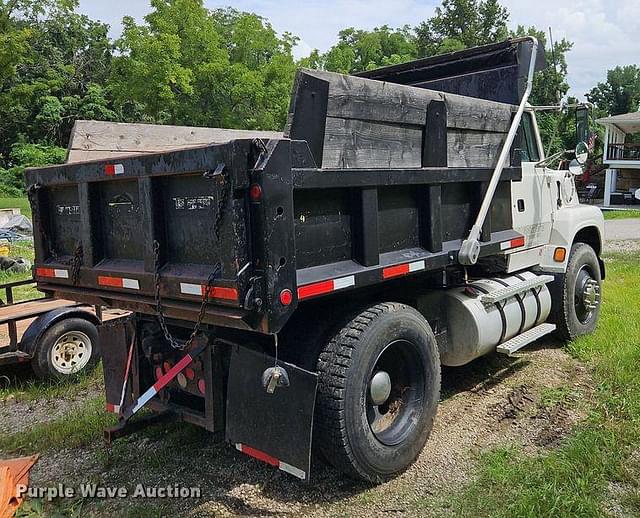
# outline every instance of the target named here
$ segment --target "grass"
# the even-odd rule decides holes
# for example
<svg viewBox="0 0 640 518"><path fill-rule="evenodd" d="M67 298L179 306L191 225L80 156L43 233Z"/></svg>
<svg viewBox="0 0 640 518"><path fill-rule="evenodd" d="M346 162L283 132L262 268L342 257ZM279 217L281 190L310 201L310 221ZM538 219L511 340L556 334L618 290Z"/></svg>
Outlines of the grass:
<svg viewBox="0 0 640 518"><path fill-rule="evenodd" d="M608 211L603 211L604 219L607 220L621 219L634 218L640 218L640 210L627 210L623 211L619 210L606 210Z"/></svg>
<svg viewBox="0 0 640 518"><path fill-rule="evenodd" d="M32 214L30 205L27 197L13 198L4 198L0 197L0 209L11 208L21 208L21 213L31 219Z"/></svg>
<svg viewBox="0 0 640 518"><path fill-rule="evenodd" d="M547 453L530 456L517 447L496 449L482 455L476 479L460 492L445 498L444 507L459 516L539 517L601 516L612 505L623 509L622 515L640 516L640 460L632 461L631 454L640 447L640 306L637 297L637 287L640 282L640 254L618 254L609 258L601 320L595 333L575 341L569 347L570 353L591 367L597 384L596 402L587 420L557 449ZM615 499L610 493L611 484L622 489ZM548 393L549 400L562 396Z"/></svg>
<svg viewBox="0 0 640 518"><path fill-rule="evenodd" d="M10 256L14 258L21 257L28 260L33 263L35 255L32 241L22 240L13 242L11 246ZM35 285L18 286L13 289L14 301L20 301L43 297L44 295L36 289ZM32 279L32 274L31 269L23 273L11 273L4 271L0 271L0 284L3 284L18 281ZM4 299L5 295L2 291L0 298Z"/></svg>

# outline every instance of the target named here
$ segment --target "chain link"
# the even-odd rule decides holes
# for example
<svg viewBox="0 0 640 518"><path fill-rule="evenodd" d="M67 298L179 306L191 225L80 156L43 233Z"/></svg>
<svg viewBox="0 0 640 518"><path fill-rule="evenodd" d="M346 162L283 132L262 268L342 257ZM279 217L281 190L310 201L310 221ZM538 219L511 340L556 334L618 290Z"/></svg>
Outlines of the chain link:
<svg viewBox="0 0 640 518"><path fill-rule="evenodd" d="M172 348L181 350L188 349L199 332L206 313L206 309L211 295L213 283L218 275L222 273L222 265L220 261L217 262L208 277L202 297L202 301L196 322L192 331L187 341L181 344L175 339L169 330L166 321L162 308L162 302L160 290L160 243L155 239L153 243L154 265L154 282L155 288L154 292L155 306L159 325L166 341L170 344ZM223 191L218 204L218 211L214 225L214 231L218 244L220 241L220 233L223 220L223 216L227 203L229 190L223 170L220 175Z"/></svg>

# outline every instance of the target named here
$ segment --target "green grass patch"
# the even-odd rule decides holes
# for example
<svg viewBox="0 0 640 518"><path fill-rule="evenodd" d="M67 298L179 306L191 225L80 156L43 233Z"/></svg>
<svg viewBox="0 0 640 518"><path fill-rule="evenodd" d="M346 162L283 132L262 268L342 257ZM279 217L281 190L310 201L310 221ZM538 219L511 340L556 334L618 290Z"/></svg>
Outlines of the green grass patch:
<svg viewBox="0 0 640 518"><path fill-rule="evenodd" d="M556 517L601 516L612 503L623 509L625 515L636 515L640 509L640 499L637 481L640 474L640 467L631 460L631 455L640 445L640 306L637 296L637 287L640 282L640 253L611 255L604 290L601 320L595 333L575 341L568 348L571 353L591 367L596 384L596 400L588 418L558 449L531 457L518 448L500 448L481 455L476 479L460 492L446 497L441 504L448 512L467 517L528 517L551 516ZM551 403L565 395L557 391L545 393L547 402ZM611 484L621 488L613 499L610 488ZM418 504L432 505L433 501L425 500Z"/></svg>
<svg viewBox="0 0 640 518"><path fill-rule="evenodd" d="M33 263L35 255L32 241L25 240L15 241L10 244L10 257L15 258L21 257L28 260ZM34 299L41 298L45 295L38 291L34 285L26 285L13 288L14 302ZM29 270L22 273L13 273L4 271L0 271L0 284L4 284L19 281L32 279L32 272ZM0 299L5 300L5 295L4 290L0 290Z"/></svg>
<svg viewBox="0 0 640 518"><path fill-rule="evenodd" d="M28 430L22 432L0 436L0 450L12 453L28 454L50 450L83 447L96 442L102 435L104 428L116 424L117 420L116 416L105 411L105 398L101 396L87 401L80 407L68 413L59 419L46 423L37 424Z"/></svg>
<svg viewBox="0 0 640 518"><path fill-rule="evenodd" d="M32 214L31 209L28 198L26 197L9 198L7 197L0 197L0 209L11 208L17 208L21 209L21 213L31 219Z"/></svg>
<svg viewBox="0 0 640 518"><path fill-rule="evenodd" d="M624 210L626 211L618 210L609 210L603 211L604 219L606 220L621 219L636 218L640 218L640 210Z"/></svg>

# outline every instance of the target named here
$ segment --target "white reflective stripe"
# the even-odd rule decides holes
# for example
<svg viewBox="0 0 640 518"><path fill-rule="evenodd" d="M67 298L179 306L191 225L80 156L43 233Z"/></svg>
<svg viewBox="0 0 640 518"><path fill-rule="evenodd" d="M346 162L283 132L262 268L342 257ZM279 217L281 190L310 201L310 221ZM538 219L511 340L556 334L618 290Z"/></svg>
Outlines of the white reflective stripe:
<svg viewBox="0 0 640 518"><path fill-rule="evenodd" d="M350 287L355 285L355 276L351 275L351 276L335 279L333 281L334 290L342 289L345 288Z"/></svg>
<svg viewBox="0 0 640 518"><path fill-rule="evenodd" d="M500 244L500 248L501 250L505 250L511 248L511 241L505 241Z"/></svg>
<svg viewBox="0 0 640 518"><path fill-rule="evenodd" d="M123 278L122 281L122 287L125 288L134 289L138 290L139 288L139 284L138 280L134 279Z"/></svg>
<svg viewBox="0 0 640 518"><path fill-rule="evenodd" d="M298 468L286 463L282 461L279 461L279 469L280 469L302 480L306 480L306 473L302 470Z"/></svg>
<svg viewBox="0 0 640 518"><path fill-rule="evenodd" d="M132 414L136 412L141 408L153 397L157 394L157 390L153 387L151 387L148 391L139 398L138 401L132 411Z"/></svg>
<svg viewBox="0 0 640 518"><path fill-rule="evenodd" d="M240 443L236 443L235 446L238 451L242 452L242 444Z"/></svg>
<svg viewBox="0 0 640 518"><path fill-rule="evenodd" d="M111 411L114 413L119 413L120 409L120 405L112 405L113 410Z"/></svg>
<svg viewBox="0 0 640 518"><path fill-rule="evenodd" d="M410 263L409 264L409 271L412 272L423 270L425 269L425 264L424 260L420 260L422 261L418 261Z"/></svg>
<svg viewBox="0 0 640 518"><path fill-rule="evenodd" d="M124 174L124 168L123 164L115 164L114 167L114 174L117 175Z"/></svg>
<svg viewBox="0 0 640 518"><path fill-rule="evenodd" d="M202 289L201 285L197 284L184 283L180 283L180 289L181 293L185 294L202 296Z"/></svg>
<svg viewBox="0 0 640 518"><path fill-rule="evenodd" d="M61 269L54 269L54 277L59 278L69 278L69 274L67 270Z"/></svg>

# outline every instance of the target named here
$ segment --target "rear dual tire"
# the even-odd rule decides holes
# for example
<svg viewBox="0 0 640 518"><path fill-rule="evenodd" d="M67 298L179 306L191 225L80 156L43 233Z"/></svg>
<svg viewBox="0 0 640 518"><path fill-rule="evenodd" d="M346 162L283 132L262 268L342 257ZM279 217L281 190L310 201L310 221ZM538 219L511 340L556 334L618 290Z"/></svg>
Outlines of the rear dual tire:
<svg viewBox="0 0 640 518"><path fill-rule="evenodd" d="M437 343L429 325L422 315L411 307L397 303L382 303L364 309L352 318L333 335L320 353L317 365L319 377L316 412L315 441L324 458L350 477L373 483L381 482L403 471L416 459L427 440L432 429L440 394L440 365Z"/></svg>

